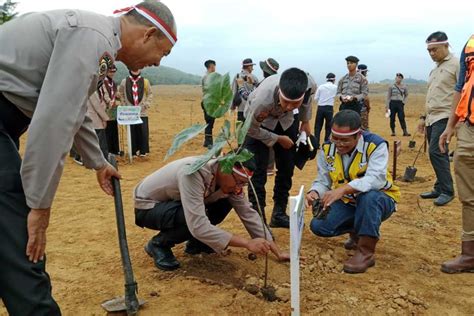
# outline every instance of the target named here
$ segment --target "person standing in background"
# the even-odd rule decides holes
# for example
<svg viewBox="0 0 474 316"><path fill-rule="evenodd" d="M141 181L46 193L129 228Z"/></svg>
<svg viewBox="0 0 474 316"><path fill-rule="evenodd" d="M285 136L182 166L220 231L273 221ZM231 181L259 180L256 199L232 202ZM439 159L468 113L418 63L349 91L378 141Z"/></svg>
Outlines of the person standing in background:
<svg viewBox="0 0 474 316"><path fill-rule="evenodd" d="M213 137L212 133L215 120L215 118L207 114L204 107L203 101L201 101L201 107L203 111L205 121L207 125L205 129L205 138L204 142L203 147L212 148L213 144ZM206 80L209 74L210 74L216 71L216 62L213 60L206 60L204 64L204 65L206 69L206 73L203 77L201 83L203 96L204 98L204 89Z"/></svg>
<svg viewBox="0 0 474 316"><path fill-rule="evenodd" d="M141 109L140 116L143 122L144 123L132 125L131 126L132 155L139 155L143 157L147 156L149 152L149 136L148 113L149 108L153 97L149 80L141 76L141 70L136 71L130 71L130 75L124 79L122 81L119 88L120 94L124 96L124 105L131 106L140 106Z"/></svg>
<svg viewBox="0 0 474 316"><path fill-rule="evenodd" d="M388 88L387 98L386 103L386 112L390 111L390 120L391 136L396 136L395 127L395 119L397 115L399 120L401 127L403 131L403 136L412 136L407 130L405 119L404 104L405 106L408 95L408 89L402 82L404 78L403 74L397 72L394 84Z"/></svg>
<svg viewBox="0 0 474 316"><path fill-rule="evenodd" d="M117 101L120 100L120 96L118 93L118 89L117 85L113 79L116 73L117 69L115 63L107 73L107 75L102 85L99 89L99 97L106 107L107 114L109 118L106 125L105 131L107 143L107 147L109 152L116 155L120 155L119 141L118 130L118 125L116 119L117 105Z"/></svg>
<svg viewBox="0 0 474 316"><path fill-rule="evenodd" d="M337 87L335 84L336 77L334 73L328 73L326 76L327 82L318 87L314 98L318 105L315 121L314 131L314 135L317 141L318 149L320 146L320 136L322 129L323 124L325 124L325 131L324 142L328 142L331 132L331 124L334 110L333 109L334 101L337 91Z"/></svg>

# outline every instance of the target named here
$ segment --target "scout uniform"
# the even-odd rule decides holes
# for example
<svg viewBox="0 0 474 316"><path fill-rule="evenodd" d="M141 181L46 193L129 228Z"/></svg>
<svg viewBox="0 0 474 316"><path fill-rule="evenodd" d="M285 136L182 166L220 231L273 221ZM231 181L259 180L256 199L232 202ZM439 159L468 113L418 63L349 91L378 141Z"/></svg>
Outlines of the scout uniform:
<svg viewBox="0 0 474 316"><path fill-rule="evenodd" d="M105 129L109 118L106 111L106 106L104 102L101 102L98 91L97 91L89 98L87 106L87 114L92 121L92 125L97 135L99 141L99 145L105 158L109 157L108 156L108 150L106 134Z"/></svg>
<svg viewBox="0 0 474 316"><path fill-rule="evenodd" d="M245 69L242 69L240 73L235 76L232 82L232 89L234 96L237 92L241 97L241 103L237 105L238 115L238 121L244 121L244 112L247 105L248 99L247 101L248 96L259 84L258 78L253 74L249 72ZM255 65L249 57L243 61L243 66ZM238 76L244 80L243 86L239 89L237 81ZM251 80L248 79L250 76Z"/></svg>
<svg viewBox="0 0 474 316"><path fill-rule="evenodd" d="M355 111L360 114L361 110L360 102L368 96L368 84L367 80L363 75L359 73L355 73L353 77L348 74L345 75L339 80L338 85L336 97L342 101L342 96L352 96L355 98L353 101L341 104L339 110L349 109Z"/></svg>
<svg viewBox="0 0 474 316"><path fill-rule="evenodd" d="M107 112L109 119L107 122L105 132L106 132L107 144L109 152L114 153L112 154L120 155L120 151L118 131L118 124L116 119L117 109L117 103L119 99L118 89L117 85L113 79L107 76L104 80L103 84L99 90L100 95L103 103L105 103Z"/></svg>
<svg viewBox="0 0 474 316"><path fill-rule="evenodd" d="M316 83L309 77L307 93L297 115L292 112L284 112L279 101L279 87L280 75L273 75L266 78L255 91L250 94L244 118L253 120L248 131L245 147L254 153L257 166L252 179L257 197L249 189L249 199L256 209L257 198L265 218L264 209L266 205L265 198L266 194L265 185L267 178L267 169L269 157L269 148L273 148L275 152L275 161L278 175L275 179L274 194L273 193L274 207L273 214L278 217L284 218L289 194L292 184L292 179L295 163L295 145L290 149L284 149L277 141L279 135L286 135L296 143L298 136L299 122L308 122L311 117L311 101L316 89ZM295 119L299 117L299 121Z"/></svg>
<svg viewBox="0 0 474 316"><path fill-rule="evenodd" d="M97 137L90 120L86 115L88 98L97 89L99 81L103 79L120 46L120 19L78 10L57 10L47 12L27 14L16 18L0 27L0 62L0 172L2 180L0 184L0 295L9 313L13 315L34 314L58 315L59 308L51 295L51 283L45 268L45 259L36 263L30 262L25 254L27 240L27 218L30 208L41 209L51 207L64 165L64 160L73 142L81 155L85 166L89 168L100 169L107 163L99 147ZM12 140L17 140L29 126L28 138L23 162L18 154Z"/></svg>
<svg viewBox="0 0 474 316"><path fill-rule="evenodd" d="M151 86L149 80L140 76L141 75L135 76L131 75L123 79L119 87L119 91L123 98L124 105L129 106L140 106L141 108L140 116L143 122L142 124L131 125L132 151L134 155L139 151L141 157L149 154L149 135L148 114L148 110L151 104L153 98Z"/></svg>

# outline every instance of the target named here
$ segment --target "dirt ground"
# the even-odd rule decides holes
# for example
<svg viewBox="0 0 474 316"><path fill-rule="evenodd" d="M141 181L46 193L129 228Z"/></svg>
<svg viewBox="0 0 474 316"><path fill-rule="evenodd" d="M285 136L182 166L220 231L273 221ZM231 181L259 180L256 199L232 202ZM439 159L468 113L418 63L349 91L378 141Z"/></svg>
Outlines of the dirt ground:
<svg viewBox="0 0 474 316"><path fill-rule="evenodd" d="M434 177L427 155L423 151L417 163L417 180L413 183L398 182L402 192L402 199L395 214L381 226L382 237L377 247L377 264L362 275L350 275L342 272L342 265L350 253L342 247L345 236L328 239L317 237L309 231L308 226L312 216L307 210L301 251L306 260L301 267L301 314L362 315L400 314L405 315L474 315L474 274L447 275L440 272L440 263L457 255L460 249L461 205L457 199L445 207L434 207L431 201L421 200L417 194L431 189ZM140 315L192 315L212 314L226 315L269 314L287 315L291 313L289 301L268 302L242 289L249 277L261 278L264 271L264 257L251 262L246 250L234 248L225 256L218 255L190 256L184 254L184 245L177 246L174 251L183 268L172 273L158 270L142 248L155 232L134 226L132 188L145 176L164 165L164 156L175 134L192 123L203 121L200 105L200 88L187 86L154 86L155 103L150 113L151 153L147 158L138 158L131 165L122 159L119 168L123 176L122 185L128 239L135 276L139 285L139 296L147 301ZM95 180L95 173L77 165L68 158L53 208L47 244L48 269L53 281L53 293L65 315L105 315L100 303L115 296L123 295L123 276L117 237L113 199L102 194ZM394 140L403 140L397 175L403 175L404 169L413 162L417 149L408 149L408 137L390 137L389 121L384 116L384 94L372 95L371 130L383 136L392 144ZM288 263L277 263L271 255L269 261L269 283L284 292L288 292L290 272ZM413 133L424 104L424 94L412 94L407 105L407 118L409 130ZM291 194L296 194L302 184L308 189L316 175L316 165L312 160L303 171L296 170ZM203 153L202 136L177 153L172 159ZM244 227L233 213L221 226L237 234L246 235ZM273 229L280 247L289 249L288 229ZM267 192L272 192L273 177L269 177ZM423 136L416 135L417 148L423 141ZM271 193L268 198L267 212L271 211ZM0 309L0 314L6 314L5 309ZM396 131L401 134L398 122Z"/></svg>

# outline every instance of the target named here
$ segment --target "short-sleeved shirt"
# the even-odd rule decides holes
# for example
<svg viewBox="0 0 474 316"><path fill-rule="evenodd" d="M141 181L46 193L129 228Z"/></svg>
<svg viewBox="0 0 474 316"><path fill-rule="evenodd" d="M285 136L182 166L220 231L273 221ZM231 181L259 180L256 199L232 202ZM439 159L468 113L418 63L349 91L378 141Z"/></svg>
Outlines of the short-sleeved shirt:
<svg viewBox="0 0 474 316"><path fill-rule="evenodd" d="M362 74L357 72L351 77L348 73L340 79L338 83L337 93L336 98L340 98L343 96L351 96L355 97L358 101L362 101L366 97L368 96L368 82L366 78Z"/></svg>
<svg viewBox="0 0 474 316"><path fill-rule="evenodd" d="M439 120L449 118L451 111L451 105L454 93L454 89L459 75L460 68L459 61L452 54L448 54L448 56L435 67L430 73L428 81L428 88L425 105L426 111L426 117L425 122L426 126L430 126Z"/></svg>

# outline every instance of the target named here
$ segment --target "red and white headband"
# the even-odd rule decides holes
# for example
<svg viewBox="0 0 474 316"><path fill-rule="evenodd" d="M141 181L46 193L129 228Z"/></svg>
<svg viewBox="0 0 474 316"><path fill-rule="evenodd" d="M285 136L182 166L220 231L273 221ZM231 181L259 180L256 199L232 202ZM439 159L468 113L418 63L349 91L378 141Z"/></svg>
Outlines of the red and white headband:
<svg viewBox="0 0 474 316"><path fill-rule="evenodd" d="M138 13L144 17L158 28L168 39L172 45L175 45L177 38L171 29L169 25L168 25L161 19L157 15L145 8L141 6L133 6L117 10L112 13L116 14L120 13L125 14L133 10L134 10Z"/></svg>
<svg viewBox="0 0 474 316"><path fill-rule="evenodd" d="M360 132L362 130L359 128L355 130L347 131L343 131L336 129L333 127L331 130L332 134L339 136L351 136L356 134Z"/></svg>
<svg viewBox="0 0 474 316"><path fill-rule="evenodd" d="M279 93L282 99L286 101L295 102L303 100L305 93L302 94L301 97L297 98L298 99L293 99L289 98L283 94L282 90L280 88Z"/></svg>
<svg viewBox="0 0 474 316"><path fill-rule="evenodd" d="M442 41L429 41L429 42L427 41L426 43L428 47L435 45L449 44L448 40L444 40Z"/></svg>
<svg viewBox="0 0 474 316"><path fill-rule="evenodd" d="M253 172L245 168L241 168L237 167L234 166L232 169L233 172L240 176L245 178L254 176L253 175Z"/></svg>
<svg viewBox="0 0 474 316"><path fill-rule="evenodd" d="M277 68L276 70L269 62L268 59L266 60L265 61L267 65L272 71L277 72Z"/></svg>

